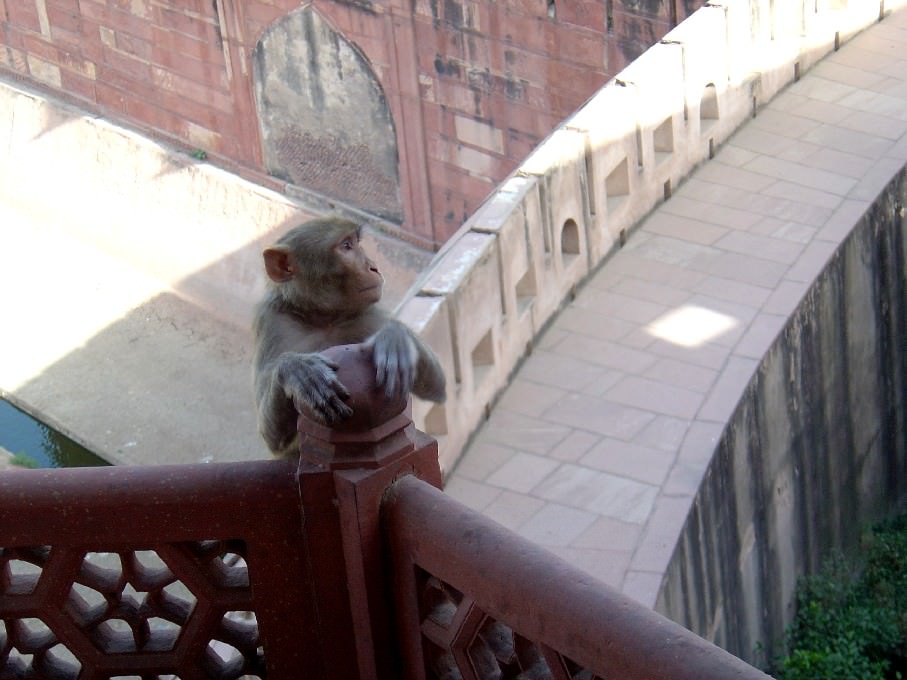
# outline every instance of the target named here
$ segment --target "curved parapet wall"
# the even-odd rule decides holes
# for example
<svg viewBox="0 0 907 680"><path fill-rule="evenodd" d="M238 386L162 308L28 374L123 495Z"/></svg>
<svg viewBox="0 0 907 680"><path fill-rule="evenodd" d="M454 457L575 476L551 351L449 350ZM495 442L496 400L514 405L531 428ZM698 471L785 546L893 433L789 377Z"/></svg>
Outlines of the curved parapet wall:
<svg viewBox="0 0 907 680"><path fill-rule="evenodd" d="M761 361L721 437L667 569L657 606L660 611L743 658L754 659L758 647L771 654L791 619L797 575L814 571L822 558L835 548L853 548L866 524L885 515L907 492L907 297L905 210L907 203L907 167L894 178L840 246Z"/></svg>
<svg viewBox="0 0 907 680"><path fill-rule="evenodd" d="M711 157L718 146L782 88L849 37L884 15L886 5L876 0L852 0L839 10L809 1L775 3L768 0L722 0L697 11L598 92L579 111L548 137L450 240L398 310L399 316L421 331L439 355L450 379L449 399L445 405L414 404L416 424L439 439L442 467L451 470L467 441L542 328L592 270L620 245L637 222L670 194L694 167Z"/></svg>

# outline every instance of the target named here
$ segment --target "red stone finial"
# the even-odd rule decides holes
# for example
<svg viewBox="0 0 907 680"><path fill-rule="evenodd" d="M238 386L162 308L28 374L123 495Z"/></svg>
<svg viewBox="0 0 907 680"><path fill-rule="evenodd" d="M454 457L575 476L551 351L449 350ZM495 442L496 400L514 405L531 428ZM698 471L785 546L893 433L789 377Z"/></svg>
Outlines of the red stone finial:
<svg viewBox="0 0 907 680"><path fill-rule="evenodd" d="M322 466L327 465L333 468L374 467L384 464L413 449L408 430L413 430L408 397L390 398L385 395L383 387L376 384L376 371L370 350L361 344L334 346L320 353L337 364L337 376L351 394L347 402L353 410L353 415L345 421L330 427L315 421L306 413L300 414L297 425L300 436L300 455L304 459Z"/></svg>

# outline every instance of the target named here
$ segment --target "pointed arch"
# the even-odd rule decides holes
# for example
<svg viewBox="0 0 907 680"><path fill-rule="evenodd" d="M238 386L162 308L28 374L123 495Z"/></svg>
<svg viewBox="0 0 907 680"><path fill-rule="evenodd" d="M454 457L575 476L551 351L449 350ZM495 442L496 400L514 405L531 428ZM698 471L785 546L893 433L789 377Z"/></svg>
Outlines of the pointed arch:
<svg viewBox="0 0 907 680"><path fill-rule="evenodd" d="M308 5L284 17L267 29L256 46L254 53L255 88L265 163L269 173L299 186L311 189L399 223L403 222L396 130L382 87L365 56L349 42L312 6Z"/></svg>

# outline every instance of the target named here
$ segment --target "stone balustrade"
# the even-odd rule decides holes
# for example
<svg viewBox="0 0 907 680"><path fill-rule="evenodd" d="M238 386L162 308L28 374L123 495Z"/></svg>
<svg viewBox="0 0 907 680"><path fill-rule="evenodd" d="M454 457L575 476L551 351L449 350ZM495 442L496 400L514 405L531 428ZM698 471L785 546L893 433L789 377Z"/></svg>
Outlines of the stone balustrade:
<svg viewBox="0 0 907 680"><path fill-rule="evenodd" d="M418 426L440 440L442 468L449 471L533 341L586 276L620 247L635 224L673 191L696 166L713 156L718 146L780 90L841 43L884 15L886 6L878 0L852 0L846 3L719 0L700 9L597 92L584 106L549 135L445 245L399 306L398 316L422 333L439 355L449 378L448 402L442 405L416 402L413 415Z"/></svg>

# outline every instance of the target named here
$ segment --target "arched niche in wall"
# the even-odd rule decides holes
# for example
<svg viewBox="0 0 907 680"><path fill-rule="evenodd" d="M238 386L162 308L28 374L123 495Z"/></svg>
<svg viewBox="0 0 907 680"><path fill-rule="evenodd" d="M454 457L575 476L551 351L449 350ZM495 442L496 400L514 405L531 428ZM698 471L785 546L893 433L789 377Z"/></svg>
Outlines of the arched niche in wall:
<svg viewBox="0 0 907 680"><path fill-rule="evenodd" d="M269 27L256 45L254 56L256 98L267 170L272 175L399 223L403 222L396 131L382 88L364 55L333 28L311 5L293 12Z"/></svg>

